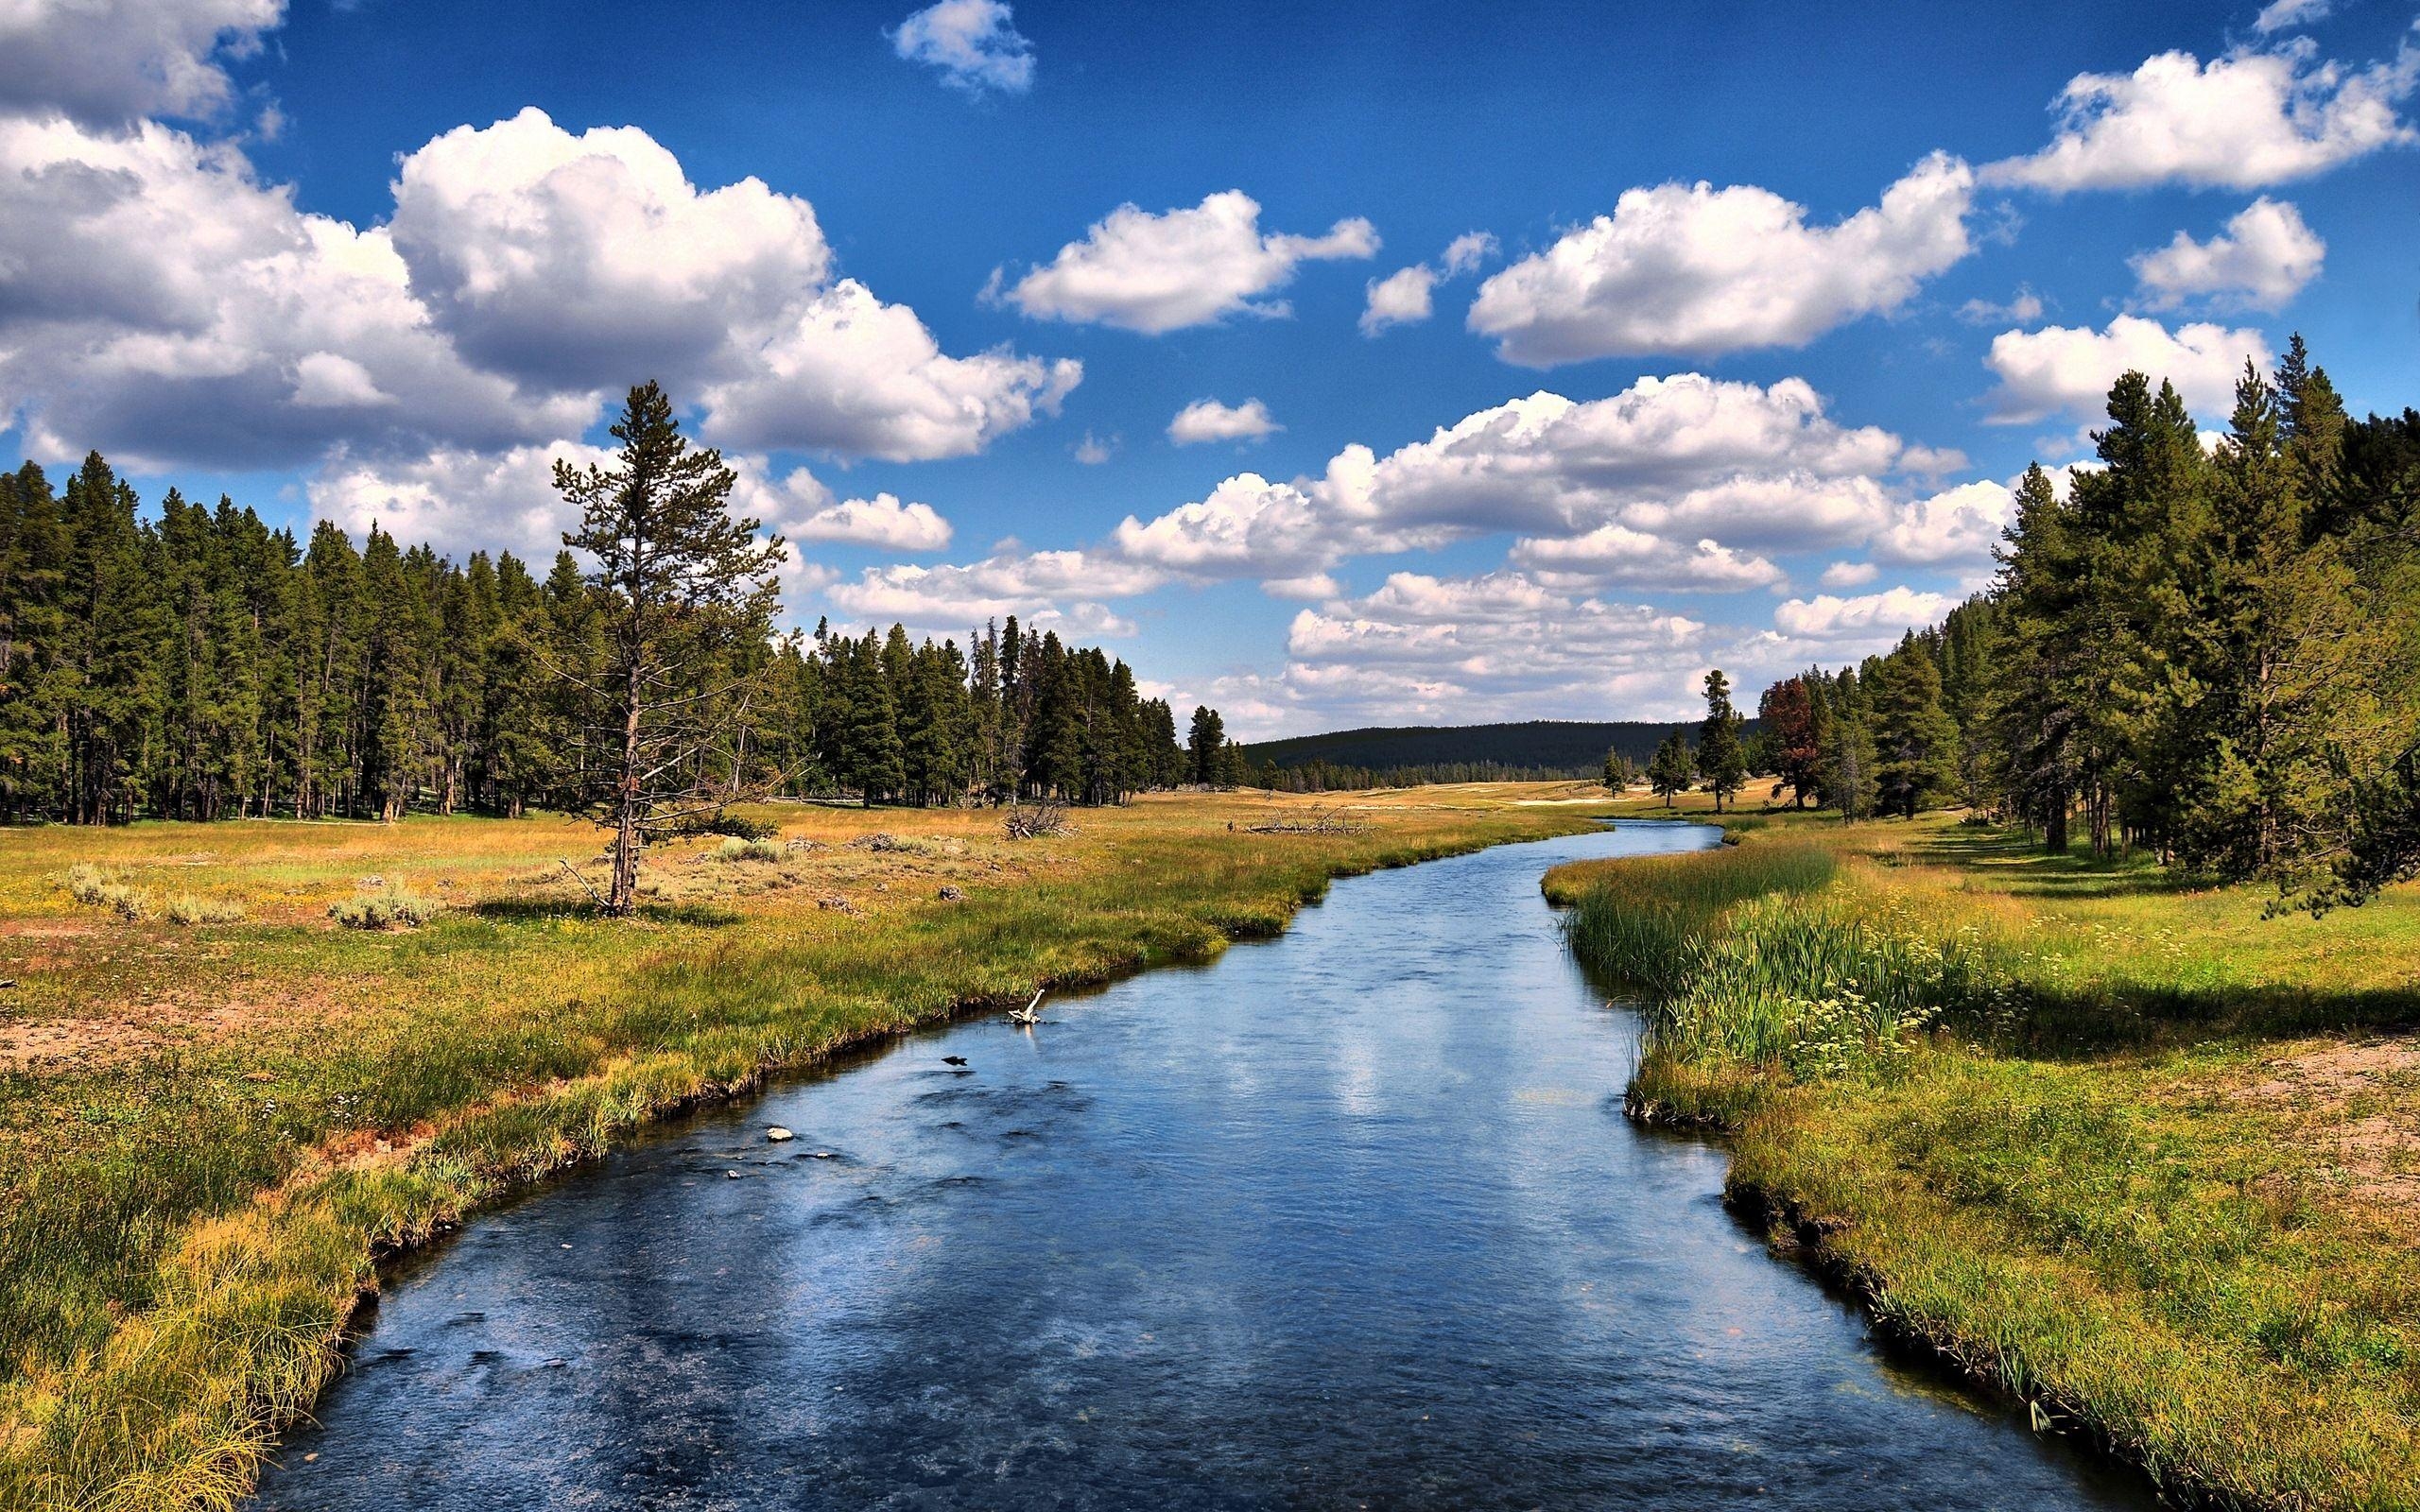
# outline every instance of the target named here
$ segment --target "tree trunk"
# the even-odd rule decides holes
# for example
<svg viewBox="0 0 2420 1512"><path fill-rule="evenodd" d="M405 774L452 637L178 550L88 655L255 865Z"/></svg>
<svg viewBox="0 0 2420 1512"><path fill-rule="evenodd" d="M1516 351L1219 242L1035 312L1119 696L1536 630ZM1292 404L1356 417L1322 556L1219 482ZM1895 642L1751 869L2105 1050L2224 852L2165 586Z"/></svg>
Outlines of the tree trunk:
<svg viewBox="0 0 2420 1512"><path fill-rule="evenodd" d="M608 912L617 915L628 914L633 906L638 862L640 791L639 753L640 707L637 659L632 656L627 676L623 738L612 884L608 899Z"/></svg>

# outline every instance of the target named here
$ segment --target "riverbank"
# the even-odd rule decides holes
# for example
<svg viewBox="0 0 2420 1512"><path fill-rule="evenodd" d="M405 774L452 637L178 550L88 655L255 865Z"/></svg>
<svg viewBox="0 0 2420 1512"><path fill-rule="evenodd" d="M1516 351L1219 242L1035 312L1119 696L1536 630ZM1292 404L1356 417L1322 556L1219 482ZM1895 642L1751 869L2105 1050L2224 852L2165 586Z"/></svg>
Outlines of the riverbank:
<svg viewBox="0 0 2420 1512"><path fill-rule="evenodd" d="M1167 962L1207 959L1234 938L1274 933L1338 876L1593 826L1589 807L1519 801L1584 794L1577 783L1411 790L1354 799L1354 827L1254 833L1253 826L1335 805L1256 794L1169 798L1071 815L1071 833L1012 843L993 813L769 808L780 835L754 849L707 839L651 856L649 906L636 921L598 920L558 859L591 855L595 832L562 820L415 819L397 826L262 823L18 832L0 865L0 1505L143 1509L235 1504L277 1428L306 1408L338 1363L334 1345L383 1254L425 1241L476 1207L607 1148L637 1125L882 1034ZM416 930L341 929L331 911L426 913Z"/></svg>
<svg viewBox="0 0 2420 1512"><path fill-rule="evenodd" d="M1936 817L1859 825L1779 814L1740 818L1737 846L1697 857L1575 866L1549 875L1583 956L1636 983L1659 1006L1631 1096L1637 1116L1730 1130L1734 1202L1861 1293L1884 1325L1938 1351L1973 1376L2032 1402L2037 1424L2098 1438L2177 1494L2274 1508L2384 1508L2420 1505L2420 894L2398 888L2359 912L2264 919L2260 891L2194 889L2144 865L2040 856L2015 836Z"/></svg>

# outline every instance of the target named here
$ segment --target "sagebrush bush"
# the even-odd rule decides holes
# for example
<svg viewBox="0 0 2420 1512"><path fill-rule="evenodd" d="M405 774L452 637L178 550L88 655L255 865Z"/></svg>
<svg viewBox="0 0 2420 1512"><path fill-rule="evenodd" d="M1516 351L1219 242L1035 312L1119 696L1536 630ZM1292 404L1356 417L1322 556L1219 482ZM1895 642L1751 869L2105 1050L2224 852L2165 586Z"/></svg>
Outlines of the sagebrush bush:
<svg viewBox="0 0 2420 1512"><path fill-rule="evenodd" d="M331 904L327 914L344 928L372 930L419 927L439 911L436 902L395 885L378 891L361 894Z"/></svg>
<svg viewBox="0 0 2420 1512"><path fill-rule="evenodd" d="M724 863L761 862L779 862L783 857L783 849L777 841L769 838L751 838L730 837L706 853L712 860Z"/></svg>
<svg viewBox="0 0 2420 1512"><path fill-rule="evenodd" d="M151 917L157 911L156 902L148 891L125 882L119 874L87 863L78 863L70 868L67 884L71 897L84 905L110 908L129 922L139 922Z"/></svg>
<svg viewBox="0 0 2420 1512"><path fill-rule="evenodd" d="M239 902L182 892L166 902L165 915L170 922L184 926L241 922L245 917L245 910Z"/></svg>

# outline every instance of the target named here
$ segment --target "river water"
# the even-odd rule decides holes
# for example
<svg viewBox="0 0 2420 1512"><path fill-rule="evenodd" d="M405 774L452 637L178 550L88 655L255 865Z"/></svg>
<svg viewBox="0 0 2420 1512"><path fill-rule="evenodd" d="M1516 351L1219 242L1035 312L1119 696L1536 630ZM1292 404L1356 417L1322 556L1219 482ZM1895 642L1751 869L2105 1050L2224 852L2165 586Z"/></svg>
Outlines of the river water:
<svg viewBox="0 0 2420 1512"><path fill-rule="evenodd" d="M1882 1355L1857 1315L1744 1231L1721 1207L1719 1149L1634 1130L1619 1108L1638 1023L1583 980L1537 889L1545 867L1573 857L1693 849L1713 839L1703 827L1629 824L1341 882L1283 937L1052 1005L1031 1032L980 1021L918 1036L742 1106L692 1118L475 1223L393 1280L316 1426L290 1435L258 1498L261 1509L1321 1508L2137 1508L2152 1504L2131 1481L2035 1438L2005 1413Z"/></svg>

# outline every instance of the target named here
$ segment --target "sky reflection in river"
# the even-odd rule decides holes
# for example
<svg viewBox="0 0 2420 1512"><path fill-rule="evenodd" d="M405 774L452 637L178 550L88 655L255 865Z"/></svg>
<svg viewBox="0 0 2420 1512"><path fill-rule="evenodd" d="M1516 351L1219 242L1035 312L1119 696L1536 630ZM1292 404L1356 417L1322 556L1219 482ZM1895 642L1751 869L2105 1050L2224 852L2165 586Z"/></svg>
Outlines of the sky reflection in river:
<svg viewBox="0 0 2420 1512"><path fill-rule="evenodd" d="M1156 972L1056 1008L1032 1034L984 1022L918 1038L856 1067L679 1126L473 1227L395 1283L316 1428L292 1436L260 1497L263 1508L1333 1507L2031 1508L2148 1506L2130 1483L2045 1450L2004 1416L1876 1359L1858 1319L1750 1238L1720 1207L1720 1152L1634 1131L1619 1115L1635 1023L1582 981L1536 889L1544 866L1567 856L1695 846L1704 831L1646 824L1346 881L1278 942L1238 948L1210 970Z"/></svg>

